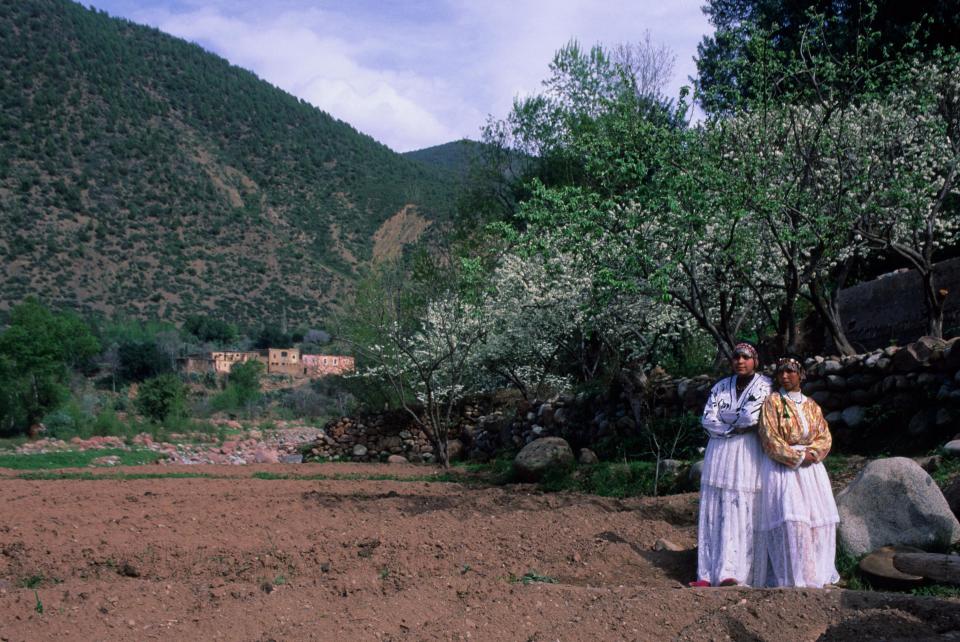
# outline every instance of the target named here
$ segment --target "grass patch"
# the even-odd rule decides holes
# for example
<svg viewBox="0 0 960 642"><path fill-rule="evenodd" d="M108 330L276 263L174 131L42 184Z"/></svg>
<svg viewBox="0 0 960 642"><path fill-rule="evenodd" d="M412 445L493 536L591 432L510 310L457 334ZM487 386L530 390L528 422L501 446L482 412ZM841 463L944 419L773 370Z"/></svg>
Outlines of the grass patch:
<svg viewBox="0 0 960 642"><path fill-rule="evenodd" d="M29 441L29 439L25 436L17 436L19 437L0 438L0 450L13 450Z"/></svg>
<svg viewBox="0 0 960 642"><path fill-rule="evenodd" d="M841 579L841 584L847 588L853 590L874 590L870 583L861 574L859 568L859 562L866 555L855 556L844 550L842 546L837 542L835 564Z"/></svg>
<svg viewBox="0 0 960 642"><path fill-rule="evenodd" d="M831 453L823 462L825 468L828 474L831 479L839 474L845 472L848 466L848 457L845 455Z"/></svg>
<svg viewBox="0 0 960 642"><path fill-rule="evenodd" d="M511 573L509 574L508 579L510 583L520 583L527 585L534 583L557 583L556 579L552 577L540 574L534 570L531 570L519 577Z"/></svg>
<svg viewBox="0 0 960 642"><path fill-rule="evenodd" d="M35 589L41 586L47 578L40 574L34 574L21 578L17 583L19 588Z"/></svg>
<svg viewBox="0 0 960 642"><path fill-rule="evenodd" d="M461 462L454 464L454 468L479 476L486 478L490 483L499 484L504 484L513 481L513 455L508 455L505 457L499 457L483 463L475 462Z"/></svg>
<svg viewBox="0 0 960 642"><path fill-rule="evenodd" d="M153 463L163 458L162 454L153 451L145 450L102 449L98 450L75 451L73 450L31 454L6 454L0 455L0 467L18 470L48 470L52 469L84 467L89 466L94 459L107 456L117 456L120 460L120 465L127 465L131 466Z"/></svg>
<svg viewBox="0 0 960 642"><path fill-rule="evenodd" d="M34 471L18 474L15 478L24 480L33 481L77 480L84 481L109 480L165 479L196 478L231 478L229 477L220 477L206 473L182 473L178 472L164 473L128 473L120 472L99 474L85 471L79 472Z"/></svg>
<svg viewBox="0 0 960 642"><path fill-rule="evenodd" d="M945 489L957 476L960 476L960 458L942 451L937 454L941 454L941 461L940 466L930 475L941 489Z"/></svg>
<svg viewBox="0 0 960 642"><path fill-rule="evenodd" d="M564 491L573 491L602 496L622 498L626 497L662 495L678 492L676 476L661 473L658 484L656 478L656 463L648 461L629 461L627 462L602 462L597 464L559 469L550 472L541 482L541 488L549 492Z"/></svg>
<svg viewBox="0 0 960 642"><path fill-rule="evenodd" d="M941 598L942 599L955 599L960 598L960 587L936 584L920 587L911 590L910 593L917 596Z"/></svg>

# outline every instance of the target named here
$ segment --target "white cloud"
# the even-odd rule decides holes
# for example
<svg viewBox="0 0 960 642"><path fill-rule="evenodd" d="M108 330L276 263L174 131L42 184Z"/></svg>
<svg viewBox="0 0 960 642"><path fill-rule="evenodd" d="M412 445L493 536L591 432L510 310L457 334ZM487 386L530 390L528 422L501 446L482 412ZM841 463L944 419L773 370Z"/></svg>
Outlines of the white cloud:
<svg viewBox="0 0 960 642"><path fill-rule="evenodd" d="M477 138L488 113L500 118L508 112L515 95L537 92L554 52L573 37L588 46L600 42L607 44L640 39L648 29L654 40L669 45L678 55L672 94L696 71L692 61L696 44L709 27L699 8L701 0L647 1L609 0L605 2L528 0L433 0L393 4L364 0L319 5L307 0L279 0L275 2L174 0L175 5L144 2L134 5L124 0L104 0L99 6L196 42L283 89L306 100L399 151L429 146L464 137Z"/></svg>

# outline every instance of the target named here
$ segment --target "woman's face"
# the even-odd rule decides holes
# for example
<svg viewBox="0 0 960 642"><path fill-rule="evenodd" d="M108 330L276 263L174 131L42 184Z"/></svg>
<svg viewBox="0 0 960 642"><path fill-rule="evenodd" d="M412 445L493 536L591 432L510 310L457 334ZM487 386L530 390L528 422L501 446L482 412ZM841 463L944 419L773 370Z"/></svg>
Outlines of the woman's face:
<svg viewBox="0 0 960 642"><path fill-rule="evenodd" d="M732 357L731 362L733 371L736 375L741 376L751 375L754 373L756 366L756 361L751 357L738 353Z"/></svg>
<svg viewBox="0 0 960 642"><path fill-rule="evenodd" d="M791 370L785 369L778 372L777 379L780 386L788 392L796 391L800 389L800 376L798 372Z"/></svg>

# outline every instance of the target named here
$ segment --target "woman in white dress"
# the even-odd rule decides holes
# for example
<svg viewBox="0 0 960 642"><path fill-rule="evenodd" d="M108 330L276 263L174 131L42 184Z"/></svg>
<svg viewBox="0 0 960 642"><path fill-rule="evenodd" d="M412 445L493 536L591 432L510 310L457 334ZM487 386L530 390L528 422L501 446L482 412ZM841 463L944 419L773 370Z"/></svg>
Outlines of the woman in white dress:
<svg viewBox="0 0 960 642"><path fill-rule="evenodd" d="M779 391L770 394L763 405L759 433L765 456L761 469L761 491L758 505L759 525L756 536L754 587L771 587L777 586L819 588L839 580L835 564L836 530L839 518L828 476L822 462L829 452L832 441L828 426L816 402L802 394L800 385L805 373L797 358L785 358L778 361L776 375Z"/></svg>
<svg viewBox="0 0 960 642"><path fill-rule="evenodd" d="M713 387L705 407L701 424L710 437L706 449L701 480L698 539L698 561L697 580L690 585L697 587L724 585L749 584L753 571L753 537L756 526L754 506L759 487L759 470L763 455L756 432L761 406L771 387L770 379L756 372L759 363L756 349L748 343L740 343L735 346L732 364L734 374L719 381Z"/></svg>

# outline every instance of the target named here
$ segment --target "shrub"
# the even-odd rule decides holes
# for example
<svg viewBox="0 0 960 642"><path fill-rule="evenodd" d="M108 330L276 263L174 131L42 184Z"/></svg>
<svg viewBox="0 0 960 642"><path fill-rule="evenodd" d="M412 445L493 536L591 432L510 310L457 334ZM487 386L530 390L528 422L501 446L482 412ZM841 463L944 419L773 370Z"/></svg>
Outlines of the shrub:
<svg viewBox="0 0 960 642"><path fill-rule="evenodd" d="M140 387L136 400L136 406L140 413L152 421L159 423L174 417L183 417L185 413L186 388L176 375L170 374L164 374L145 381Z"/></svg>
<svg viewBox="0 0 960 642"><path fill-rule="evenodd" d="M243 407L256 401L260 394L260 378L265 366L259 361L252 360L233 365L228 378L229 386L235 388L238 403Z"/></svg>

